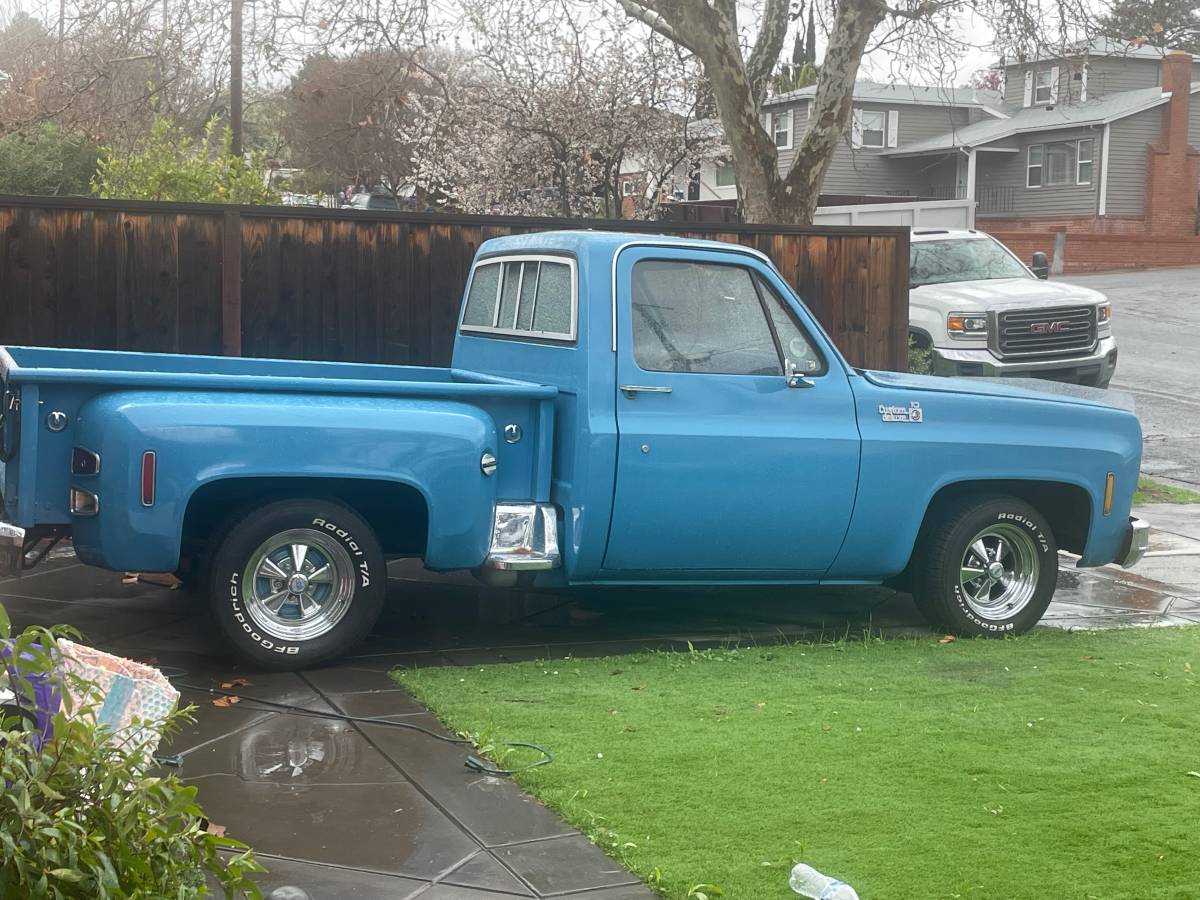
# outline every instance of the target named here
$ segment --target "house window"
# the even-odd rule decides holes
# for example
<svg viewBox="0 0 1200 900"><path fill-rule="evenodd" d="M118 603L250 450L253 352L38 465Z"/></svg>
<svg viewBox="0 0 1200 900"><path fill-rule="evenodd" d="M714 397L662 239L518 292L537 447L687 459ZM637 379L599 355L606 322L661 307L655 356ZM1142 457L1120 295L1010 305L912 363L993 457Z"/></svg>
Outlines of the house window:
<svg viewBox="0 0 1200 900"><path fill-rule="evenodd" d="M637 193L638 182L634 179L627 179L622 182L622 195L628 197L633 196Z"/></svg>
<svg viewBox="0 0 1200 900"><path fill-rule="evenodd" d="M886 130L886 116L883 111L862 109L857 112L861 123L861 146L871 148L881 148L885 146Z"/></svg>
<svg viewBox="0 0 1200 900"><path fill-rule="evenodd" d="M1049 103L1052 101L1054 79L1052 70L1046 69L1035 72L1034 93L1034 103L1038 104Z"/></svg>
<svg viewBox="0 0 1200 900"><path fill-rule="evenodd" d="M736 182L734 169L732 165L722 163L718 163L716 167L716 183L717 187L728 187L735 186Z"/></svg>
<svg viewBox="0 0 1200 900"><path fill-rule="evenodd" d="M1029 145L1027 152L1027 187L1033 188L1045 186L1086 185L1091 183L1093 174L1094 139Z"/></svg>
<svg viewBox="0 0 1200 900"><path fill-rule="evenodd" d="M1027 167L1027 188L1042 187L1043 181L1044 146L1039 144L1028 146Z"/></svg>
<svg viewBox="0 0 1200 900"><path fill-rule="evenodd" d="M789 110L784 112L774 114L772 118L773 124L773 134L775 146L780 149L790 149L792 145L792 134L793 112Z"/></svg>
<svg viewBox="0 0 1200 900"><path fill-rule="evenodd" d="M1076 171L1076 184L1092 184L1093 168L1093 150L1094 142L1091 138L1078 141Z"/></svg>

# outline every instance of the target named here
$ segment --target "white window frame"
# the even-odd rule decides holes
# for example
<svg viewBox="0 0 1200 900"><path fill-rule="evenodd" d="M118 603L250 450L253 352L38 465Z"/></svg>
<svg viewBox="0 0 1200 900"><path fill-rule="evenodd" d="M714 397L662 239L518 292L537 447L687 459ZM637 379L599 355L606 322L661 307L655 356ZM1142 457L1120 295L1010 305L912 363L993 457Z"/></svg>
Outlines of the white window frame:
<svg viewBox="0 0 1200 900"><path fill-rule="evenodd" d="M464 296L459 321L459 332L487 336L498 336L521 339L567 343L576 341L578 320L578 279L577 264L574 257L549 254L510 254L483 257L472 268ZM564 264L568 266L571 288L569 333L526 330L501 326L498 321L505 278L505 270L508 263L525 263L529 262ZM467 307L476 272L481 268L490 265L499 265L501 276L498 280L492 326L464 324ZM521 287L518 282L518 302L514 316L519 318ZM532 327L533 314L529 320ZM524 278L524 266L521 271Z"/></svg>
<svg viewBox="0 0 1200 900"><path fill-rule="evenodd" d="M888 118L887 111L882 110L858 108L856 111L858 127L858 146L865 149L884 149L887 145L887 130ZM866 124L866 115L878 116L880 121L880 127L876 129L867 129ZM881 135L879 144L867 143L866 134L868 130L876 131Z"/></svg>
<svg viewBox="0 0 1200 900"><path fill-rule="evenodd" d="M1034 75L1032 105L1041 105L1053 103L1054 97L1054 68L1036 69ZM1040 95L1044 89L1046 93L1044 99ZM1045 84L1041 82L1045 75Z"/></svg>
<svg viewBox="0 0 1200 900"><path fill-rule="evenodd" d="M627 178L622 181L622 197L629 197L635 195L636 180L631 178Z"/></svg>
<svg viewBox="0 0 1200 900"><path fill-rule="evenodd" d="M1075 183L1078 185L1089 185L1093 183L1095 171L1095 142L1093 138L1077 139L1076 156L1076 176ZM1080 172L1081 166L1085 162L1091 166L1091 173L1087 180L1083 180ZM1084 161L1082 153L1082 146L1087 143L1089 146L1088 158Z"/></svg>
<svg viewBox="0 0 1200 900"><path fill-rule="evenodd" d="M1027 149L1026 172L1026 189L1040 189L1045 186L1045 145L1041 143L1028 145ZM1030 184L1030 174L1035 167L1039 172L1039 184ZM1039 159L1036 165L1033 161L1033 152L1035 149L1039 151Z"/></svg>
<svg viewBox="0 0 1200 900"><path fill-rule="evenodd" d="M772 113L771 118L771 135L776 148L785 150L793 148L794 119L794 112L791 108L782 112ZM780 122L786 119L786 129L780 129ZM781 134L787 135L785 141L781 144L780 139Z"/></svg>
<svg viewBox="0 0 1200 900"><path fill-rule="evenodd" d="M732 164L716 162L714 166L714 187L719 188L736 187L736 173ZM732 174L732 180L727 183L722 183L720 173L728 169Z"/></svg>

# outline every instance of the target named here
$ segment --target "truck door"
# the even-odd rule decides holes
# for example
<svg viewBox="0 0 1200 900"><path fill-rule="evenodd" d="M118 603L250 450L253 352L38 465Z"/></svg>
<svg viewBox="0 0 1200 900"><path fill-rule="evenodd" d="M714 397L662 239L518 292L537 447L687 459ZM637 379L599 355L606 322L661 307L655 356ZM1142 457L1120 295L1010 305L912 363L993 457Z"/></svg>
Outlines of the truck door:
<svg viewBox="0 0 1200 900"><path fill-rule="evenodd" d="M818 577L832 564L846 534L855 496L861 446L848 377L804 311L771 268L749 255L689 248L631 247L619 255L615 280L618 455L614 507L604 566L607 573L716 572L778 573L790 577ZM791 387L784 370L798 372Z"/></svg>

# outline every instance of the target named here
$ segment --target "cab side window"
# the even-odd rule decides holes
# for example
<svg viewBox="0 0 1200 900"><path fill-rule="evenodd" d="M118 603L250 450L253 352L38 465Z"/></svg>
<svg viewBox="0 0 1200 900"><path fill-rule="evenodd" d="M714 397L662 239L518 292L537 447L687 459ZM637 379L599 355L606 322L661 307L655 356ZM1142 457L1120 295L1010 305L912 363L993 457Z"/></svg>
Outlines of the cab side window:
<svg viewBox="0 0 1200 900"><path fill-rule="evenodd" d="M632 323L634 360L641 369L650 371L745 375L782 375L785 359L803 374L821 374L825 364L779 295L764 280L744 266L664 260L643 260L634 265L632 276Z"/></svg>
<svg viewBox="0 0 1200 900"><path fill-rule="evenodd" d="M646 259L635 264L632 277L632 314L634 359L640 368L649 371L750 375L782 374L780 360L750 272L738 266Z"/></svg>

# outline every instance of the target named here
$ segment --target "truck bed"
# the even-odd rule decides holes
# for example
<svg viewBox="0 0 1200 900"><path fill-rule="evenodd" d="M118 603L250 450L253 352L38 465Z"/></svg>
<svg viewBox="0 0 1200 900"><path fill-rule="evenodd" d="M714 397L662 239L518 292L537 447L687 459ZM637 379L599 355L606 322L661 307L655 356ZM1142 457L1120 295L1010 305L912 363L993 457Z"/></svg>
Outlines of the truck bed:
<svg viewBox="0 0 1200 900"><path fill-rule="evenodd" d="M111 388L131 387L192 390L221 389L256 392L302 392L462 398L497 397L549 399L557 395L557 388L454 368L402 366L330 362L12 346L0 348L0 376L9 385L69 383L73 385L93 384Z"/></svg>
<svg viewBox="0 0 1200 900"><path fill-rule="evenodd" d="M111 410L97 411L101 398L138 395L140 403L201 403L184 415L182 425L211 413L210 428L227 437L241 432L279 435L278 413L285 408L311 410L311 416L294 415L288 420L309 430L288 440L307 447L305 455L317 472L340 472L353 462L378 457L404 442L396 432L403 417L415 410L474 410L490 419L494 435L514 423L527 438L515 444L493 437L491 450L501 462L493 485L498 495L545 500L549 492L556 388L462 369L12 346L0 348L0 367L5 411L0 429L0 493L9 520L23 528L72 524L68 508L72 448L80 445L99 451L114 415ZM174 449L171 460L196 452L191 462L197 471L230 466L245 468L256 440L243 440L238 446ZM260 475L272 474L283 463L266 459ZM160 433L146 447L171 444ZM119 466L131 469L135 461L122 457ZM319 449L328 456L319 466L315 461Z"/></svg>

